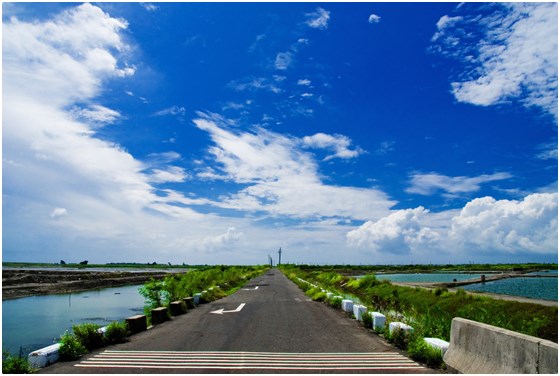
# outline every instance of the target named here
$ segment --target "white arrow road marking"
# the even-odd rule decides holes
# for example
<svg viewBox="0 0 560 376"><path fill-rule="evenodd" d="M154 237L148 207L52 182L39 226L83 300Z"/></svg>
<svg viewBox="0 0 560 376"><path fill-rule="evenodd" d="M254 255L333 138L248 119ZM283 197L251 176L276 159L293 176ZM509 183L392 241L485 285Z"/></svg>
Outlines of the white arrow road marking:
<svg viewBox="0 0 560 376"><path fill-rule="evenodd" d="M258 286L253 287L255 288L245 288L241 290L247 290L249 291L256 290L260 287Z"/></svg>
<svg viewBox="0 0 560 376"><path fill-rule="evenodd" d="M234 310L224 310L223 308L215 311L211 311L210 313L218 314L229 313L240 312L246 304L247 303L242 303Z"/></svg>

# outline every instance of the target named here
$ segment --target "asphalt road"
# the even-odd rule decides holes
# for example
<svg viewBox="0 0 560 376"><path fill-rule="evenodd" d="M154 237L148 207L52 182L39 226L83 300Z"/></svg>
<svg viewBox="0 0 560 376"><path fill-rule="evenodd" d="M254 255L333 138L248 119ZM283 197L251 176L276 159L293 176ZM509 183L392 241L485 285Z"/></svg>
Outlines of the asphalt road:
<svg viewBox="0 0 560 376"><path fill-rule="evenodd" d="M310 299L278 270L272 269L263 275L253 279L242 289L226 298L200 306L184 315L176 317L145 332L133 336L129 342L104 348L86 355L76 362L61 362L43 369L40 373L315 373L434 373L434 370L425 368L407 358L370 331L365 330L357 321L350 319L342 312Z"/></svg>

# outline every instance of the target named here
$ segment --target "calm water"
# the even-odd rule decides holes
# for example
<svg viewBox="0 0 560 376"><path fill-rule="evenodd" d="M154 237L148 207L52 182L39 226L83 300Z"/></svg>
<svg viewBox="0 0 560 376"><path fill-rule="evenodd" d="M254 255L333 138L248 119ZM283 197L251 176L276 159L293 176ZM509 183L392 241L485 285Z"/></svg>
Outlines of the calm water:
<svg viewBox="0 0 560 376"><path fill-rule="evenodd" d="M7 350L14 354L19 354L21 347L23 355L40 348L52 344L67 330L71 330L72 325L87 322L92 322L103 326L115 321L119 321L136 314L143 313L144 299L138 292L138 288L142 285L136 285L88 291L80 293L26 297L2 302L2 351Z"/></svg>
<svg viewBox="0 0 560 376"><path fill-rule="evenodd" d="M525 297L536 299L540 299L558 301L558 278L521 278L512 278L489 282L482 284L474 284L460 287L466 290L487 292Z"/></svg>
<svg viewBox="0 0 560 376"><path fill-rule="evenodd" d="M388 280L392 282L424 282L428 283L433 282L453 282L454 279L461 281L475 278L479 278L481 274L450 273L420 273L416 274L380 274L376 275L378 280Z"/></svg>

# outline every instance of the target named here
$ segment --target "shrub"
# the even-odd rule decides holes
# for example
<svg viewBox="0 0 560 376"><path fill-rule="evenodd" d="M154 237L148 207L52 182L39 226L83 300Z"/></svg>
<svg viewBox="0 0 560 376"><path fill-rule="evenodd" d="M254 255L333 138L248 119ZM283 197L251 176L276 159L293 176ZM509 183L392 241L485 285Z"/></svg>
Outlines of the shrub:
<svg viewBox="0 0 560 376"><path fill-rule="evenodd" d="M83 323L85 324L74 325L72 328L75 335L79 342L89 351L104 345L103 337L103 333L99 332L100 326L92 323Z"/></svg>
<svg viewBox="0 0 560 376"><path fill-rule="evenodd" d="M334 297L330 299L329 298L328 303L329 305L334 308L341 308L342 298L338 297Z"/></svg>
<svg viewBox="0 0 560 376"><path fill-rule="evenodd" d="M435 348L431 346L425 342L422 336L414 336L410 341L408 346L407 351L411 358L417 361L425 363L428 367L435 368L443 368L444 366L443 358L440 350Z"/></svg>
<svg viewBox="0 0 560 376"><path fill-rule="evenodd" d="M67 331L60 337L60 343L59 354L61 360L75 360L80 358L80 357L88 352L86 348L80 342L77 337Z"/></svg>
<svg viewBox="0 0 560 376"><path fill-rule="evenodd" d="M406 350L408 346L409 340L409 336L406 331L403 330L399 328L395 328L392 332L389 332L388 340L399 349Z"/></svg>
<svg viewBox="0 0 560 376"><path fill-rule="evenodd" d="M128 326L126 322L113 322L107 326L104 336L107 343L112 344L121 343L126 342L126 338L129 334Z"/></svg>
<svg viewBox="0 0 560 376"><path fill-rule="evenodd" d="M31 366L26 358L18 357L10 355L8 352L2 352L2 374L23 374L32 373L36 371Z"/></svg>
<svg viewBox="0 0 560 376"><path fill-rule="evenodd" d="M362 325L367 328L370 329L372 329L373 325L373 319L369 311L366 311L362 316Z"/></svg>

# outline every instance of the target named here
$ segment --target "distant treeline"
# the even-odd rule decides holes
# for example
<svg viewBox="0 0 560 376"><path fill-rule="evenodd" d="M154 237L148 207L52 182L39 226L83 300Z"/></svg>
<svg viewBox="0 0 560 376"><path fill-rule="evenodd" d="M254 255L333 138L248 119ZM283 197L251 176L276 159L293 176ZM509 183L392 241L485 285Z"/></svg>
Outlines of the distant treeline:
<svg viewBox="0 0 560 376"><path fill-rule="evenodd" d="M557 270L559 266L555 263L522 263L520 264L420 264L398 265L301 265L289 265L307 271L331 271L343 274L353 274L357 272L370 273L379 272L392 273L409 273L450 272L468 272L483 271L506 272L526 272L544 270Z"/></svg>

